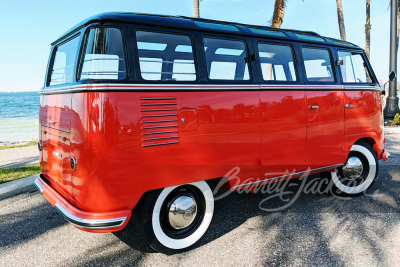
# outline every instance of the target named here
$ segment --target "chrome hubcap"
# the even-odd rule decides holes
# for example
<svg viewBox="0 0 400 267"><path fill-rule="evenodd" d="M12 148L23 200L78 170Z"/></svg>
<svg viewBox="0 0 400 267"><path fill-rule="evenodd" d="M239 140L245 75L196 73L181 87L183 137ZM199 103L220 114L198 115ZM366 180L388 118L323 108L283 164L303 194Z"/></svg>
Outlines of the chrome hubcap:
<svg viewBox="0 0 400 267"><path fill-rule="evenodd" d="M195 200L192 196L180 196L176 198L170 206L168 214L169 223L173 228L179 230L188 227L194 220L196 216L197 212L197 204Z"/></svg>
<svg viewBox="0 0 400 267"><path fill-rule="evenodd" d="M361 160L357 157L354 156L349 158L348 159L346 163L342 168L343 175L348 179L352 180L356 179L360 177L363 171L363 165Z"/></svg>

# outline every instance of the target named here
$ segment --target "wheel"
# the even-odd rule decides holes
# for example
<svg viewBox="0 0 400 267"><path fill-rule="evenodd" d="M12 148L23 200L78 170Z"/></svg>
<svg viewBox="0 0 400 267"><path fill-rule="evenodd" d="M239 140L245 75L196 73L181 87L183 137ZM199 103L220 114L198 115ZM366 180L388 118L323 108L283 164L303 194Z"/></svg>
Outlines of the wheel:
<svg viewBox="0 0 400 267"><path fill-rule="evenodd" d="M214 200L212 191L209 185L203 181L188 184L170 187L150 192L142 207L140 214L140 220L144 236L148 243L155 250L167 254L173 254L184 250L196 243L204 234L208 228L212 219L214 208Z"/></svg>
<svg viewBox="0 0 400 267"><path fill-rule="evenodd" d="M355 196L367 191L373 184L376 179L378 173L379 165L376 153L374 151L365 141L357 141L351 148L350 152L345 164L341 167L337 169L337 171L328 173L328 177L332 179L333 190L342 195Z"/></svg>

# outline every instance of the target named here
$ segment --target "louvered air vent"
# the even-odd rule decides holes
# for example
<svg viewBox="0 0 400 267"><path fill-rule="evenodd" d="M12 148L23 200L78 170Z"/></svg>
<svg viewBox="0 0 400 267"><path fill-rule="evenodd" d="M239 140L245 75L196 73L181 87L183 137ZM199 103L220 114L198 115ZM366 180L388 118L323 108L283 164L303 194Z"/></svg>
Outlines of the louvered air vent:
<svg viewBox="0 0 400 267"><path fill-rule="evenodd" d="M175 97L150 97L148 98L141 98L141 115L142 137L142 146L147 147L164 145L179 144L178 125L178 119L176 99Z"/></svg>

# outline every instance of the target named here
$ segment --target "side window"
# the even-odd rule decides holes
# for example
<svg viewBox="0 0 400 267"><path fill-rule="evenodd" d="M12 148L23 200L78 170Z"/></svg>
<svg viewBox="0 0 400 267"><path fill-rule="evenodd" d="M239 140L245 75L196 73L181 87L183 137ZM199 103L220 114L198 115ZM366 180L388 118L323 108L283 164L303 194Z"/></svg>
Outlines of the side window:
<svg viewBox="0 0 400 267"><path fill-rule="evenodd" d="M302 48L302 51L304 62L307 79L310 82L333 82L335 81L331 62L330 53L328 49L311 48Z"/></svg>
<svg viewBox="0 0 400 267"><path fill-rule="evenodd" d="M241 41L226 40L220 39L208 38L204 38L204 45L206 60L208 75L209 79L216 80L250 80L248 66L246 62L247 55L245 43Z"/></svg>
<svg viewBox="0 0 400 267"><path fill-rule="evenodd" d="M121 80L126 78L126 69L124 48L121 30L115 28L99 27L90 29L87 35L86 40L85 54L84 55L81 71L80 80L95 79L102 79Z"/></svg>
<svg viewBox="0 0 400 267"><path fill-rule="evenodd" d="M350 52L346 52L338 51L339 60L343 62L341 66L340 66L342 78L344 83L372 83L372 80L363 58L361 54L354 53Z"/></svg>
<svg viewBox="0 0 400 267"><path fill-rule="evenodd" d="M260 43L258 45L258 49L260 64L262 72L263 79L266 81L296 81L297 78L293 61L293 57L292 48L287 45L280 45Z"/></svg>
<svg viewBox="0 0 400 267"><path fill-rule="evenodd" d="M64 84L73 82L74 74L74 68L76 60L76 56L79 44L79 37L74 37L74 38L60 45L55 47L55 55L53 59L52 69L51 72L50 79L48 83L49 86Z"/></svg>
<svg viewBox="0 0 400 267"><path fill-rule="evenodd" d="M190 37L182 35L160 33L141 31L137 31L136 35L137 39L138 51L141 75L144 80L163 81L196 81L196 72L194 60L192 43Z"/></svg>

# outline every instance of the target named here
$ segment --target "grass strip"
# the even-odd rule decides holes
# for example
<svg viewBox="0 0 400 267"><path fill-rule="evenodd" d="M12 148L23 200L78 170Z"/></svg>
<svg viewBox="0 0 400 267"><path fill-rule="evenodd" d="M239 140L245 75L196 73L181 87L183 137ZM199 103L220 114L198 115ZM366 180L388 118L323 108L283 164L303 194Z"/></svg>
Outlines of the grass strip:
<svg viewBox="0 0 400 267"><path fill-rule="evenodd" d="M17 180L21 178L27 177L41 172L40 165L41 164L34 164L32 165L24 166L20 167L8 168L0 169L0 184L11 181Z"/></svg>
<svg viewBox="0 0 400 267"><path fill-rule="evenodd" d="M5 149L20 147L24 147L37 145L38 142L36 141L31 141L25 144L12 145L0 146L0 150Z"/></svg>

